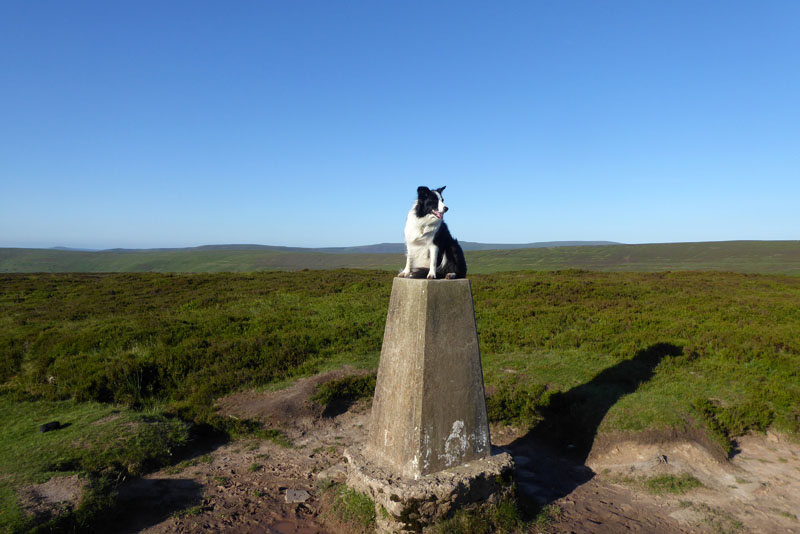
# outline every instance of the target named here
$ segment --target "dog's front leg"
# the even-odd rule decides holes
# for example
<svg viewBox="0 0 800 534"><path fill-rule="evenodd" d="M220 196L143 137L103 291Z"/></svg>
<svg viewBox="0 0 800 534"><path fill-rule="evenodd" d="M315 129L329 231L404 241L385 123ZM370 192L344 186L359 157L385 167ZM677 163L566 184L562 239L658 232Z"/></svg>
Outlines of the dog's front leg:
<svg viewBox="0 0 800 534"><path fill-rule="evenodd" d="M407 252L406 257L406 263L405 267L398 275L398 277L410 277L411 267L411 260L410 253Z"/></svg>
<svg viewBox="0 0 800 534"><path fill-rule="evenodd" d="M432 245L429 250L430 257L429 272L427 276L428 279L436 279L436 261L438 254L439 249L436 245Z"/></svg>

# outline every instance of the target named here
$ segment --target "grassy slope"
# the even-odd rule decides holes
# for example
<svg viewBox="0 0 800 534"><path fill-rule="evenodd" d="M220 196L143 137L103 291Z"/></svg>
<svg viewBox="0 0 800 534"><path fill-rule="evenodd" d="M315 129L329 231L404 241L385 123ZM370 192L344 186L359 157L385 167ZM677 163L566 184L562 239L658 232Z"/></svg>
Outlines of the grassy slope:
<svg viewBox="0 0 800 534"><path fill-rule="evenodd" d="M3 422L3 431L0 437L0 476L3 482L0 492L0 532L27 531L32 525L19 506L17 492L27 485L45 482L51 478L81 474L93 477L120 477L143 472L154 466L162 465L169 461L174 451L185 443L188 437L187 424L177 419L168 420L162 417L145 415L120 406L90 402L60 401L50 402L35 400L16 401L8 395L0 395L0 418ZM61 429L45 433L38 432L38 425L55 420L62 425ZM85 504L76 517L86 516L88 512Z"/></svg>
<svg viewBox="0 0 800 534"><path fill-rule="evenodd" d="M519 270L553 270L573 268L608 271L718 270L740 272L800 274L800 241L732 241L727 242L561 247L512 250L474 251L466 253L471 274ZM398 270L405 264L401 254L332 254L309 252L288 252L264 250L190 250L111 252L87 252L31 249L0 249L0 272L247 272L251 271L352 268Z"/></svg>

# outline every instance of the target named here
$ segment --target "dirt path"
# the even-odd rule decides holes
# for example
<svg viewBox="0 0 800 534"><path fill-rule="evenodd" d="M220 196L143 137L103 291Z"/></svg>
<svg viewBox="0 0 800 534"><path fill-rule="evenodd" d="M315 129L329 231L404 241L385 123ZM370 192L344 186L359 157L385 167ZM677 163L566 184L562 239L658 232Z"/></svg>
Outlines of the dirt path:
<svg viewBox="0 0 800 534"><path fill-rule="evenodd" d="M621 441L601 454L591 455L585 466L533 439L517 439L510 429L493 429L493 442L507 448L515 458L521 502L531 509L554 504L561 513L546 532L605 533L635 532L650 533L800 533L800 446L774 435L745 437L739 444L741 452L730 463L718 462L700 446L687 442L647 445ZM338 476L343 447L365 440L369 409L362 403L335 417L323 417L306 401L316 384L343 375L339 372L302 380L287 390L270 393L241 393L220 402L222 412L232 416L255 418L284 429L294 446L284 447L269 441L242 441L222 446L209 454L185 463L184 468L163 470L125 485L120 495L129 512L114 532L171 533L337 533L340 529L324 523L317 483L318 476ZM660 475L676 475L689 472L703 484L681 495L655 495L645 489L643 480ZM286 502L294 496L305 502Z"/></svg>

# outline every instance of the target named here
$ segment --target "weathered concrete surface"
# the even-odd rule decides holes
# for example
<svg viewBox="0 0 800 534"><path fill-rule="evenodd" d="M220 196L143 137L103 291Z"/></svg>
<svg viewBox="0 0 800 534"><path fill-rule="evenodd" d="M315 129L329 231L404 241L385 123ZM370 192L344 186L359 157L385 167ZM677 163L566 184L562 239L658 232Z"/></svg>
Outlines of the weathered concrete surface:
<svg viewBox="0 0 800 534"><path fill-rule="evenodd" d="M347 485L370 496L375 501L379 531L383 533L417 532L463 506L490 503L511 491L513 460L508 453L492 455L480 357L470 284L468 280L428 280L396 278L392 289L367 442L364 446L348 448L344 453L348 461Z"/></svg>
<svg viewBox="0 0 800 534"><path fill-rule="evenodd" d="M428 280L395 278L390 301L373 405L366 454L373 461L392 467L396 473L409 478L415 478L490 456L490 438L470 280Z"/></svg>
<svg viewBox="0 0 800 534"><path fill-rule="evenodd" d="M375 502L378 531L382 533L395 533L418 532L424 527L444 518L460 507L479 504L492 504L513 490L513 459L509 453L497 454L415 479L399 476L386 466L375 463L364 450L357 447L350 447L343 452L348 462L347 486L367 495Z"/></svg>

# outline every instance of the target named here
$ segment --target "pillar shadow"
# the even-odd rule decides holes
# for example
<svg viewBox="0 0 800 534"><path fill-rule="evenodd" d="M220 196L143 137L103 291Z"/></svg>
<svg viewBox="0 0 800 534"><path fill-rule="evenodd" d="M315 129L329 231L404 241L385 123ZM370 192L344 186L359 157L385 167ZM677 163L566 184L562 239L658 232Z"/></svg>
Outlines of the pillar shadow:
<svg viewBox="0 0 800 534"><path fill-rule="evenodd" d="M505 447L515 459L517 466L517 476L521 493L539 505L546 504L566 495L593 477L594 473L584 465L594 443L599 426L612 406L624 396L634 392L653 377L657 365L666 357L682 355L682 348L668 343L657 343L636 353L634 357L603 370L588 382L551 396L549 405L542 412L543 418L530 432Z"/></svg>
<svg viewBox="0 0 800 534"><path fill-rule="evenodd" d="M92 531L102 533L132 534L146 528L159 523L176 513L201 504L203 496L204 487L192 479L149 479L139 478L127 482L120 487L113 520L105 525L97 525Z"/></svg>

